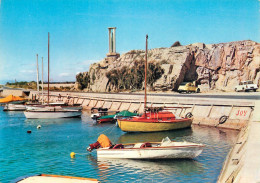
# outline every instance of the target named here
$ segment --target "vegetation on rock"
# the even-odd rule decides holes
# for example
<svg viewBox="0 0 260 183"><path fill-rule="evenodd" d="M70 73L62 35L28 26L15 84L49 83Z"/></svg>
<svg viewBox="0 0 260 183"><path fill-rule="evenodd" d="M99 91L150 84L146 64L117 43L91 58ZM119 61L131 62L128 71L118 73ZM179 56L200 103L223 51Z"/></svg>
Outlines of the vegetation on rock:
<svg viewBox="0 0 260 183"><path fill-rule="evenodd" d="M119 90L139 90L143 88L143 84L145 77L145 67L144 62L145 61L141 60L139 61L135 61L133 67L129 68L125 66L124 66L120 69L113 69L109 71L106 74L106 76L109 80L107 85L111 85L114 89ZM164 70L161 67L159 63L150 62L149 64L148 62L147 79L147 83L151 86L149 87L153 88L153 83L158 79L164 74Z"/></svg>
<svg viewBox="0 0 260 183"><path fill-rule="evenodd" d="M90 83L90 77L87 71L86 73L82 74L84 73L80 73L76 75L76 80L78 83L78 89L82 90L88 87Z"/></svg>

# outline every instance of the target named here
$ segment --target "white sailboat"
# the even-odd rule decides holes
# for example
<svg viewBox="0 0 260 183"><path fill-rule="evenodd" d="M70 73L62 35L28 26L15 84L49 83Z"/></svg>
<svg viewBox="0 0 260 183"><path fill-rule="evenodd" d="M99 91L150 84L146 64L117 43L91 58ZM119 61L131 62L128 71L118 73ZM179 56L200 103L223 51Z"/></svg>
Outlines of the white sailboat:
<svg viewBox="0 0 260 183"><path fill-rule="evenodd" d="M24 113L25 117L29 119L33 119L32 118L36 119L43 118L47 119L47 118L51 119L56 118L63 118L80 117L81 115L81 109L78 109L64 108L60 106L50 106L49 103L49 37L50 37L48 32L48 100L47 105L35 106L27 107L27 109ZM38 74L37 77L38 79Z"/></svg>
<svg viewBox="0 0 260 183"><path fill-rule="evenodd" d="M26 110L24 113L26 117L26 118L31 119L41 119L43 118L48 119L63 118L67 118L80 117L81 115L81 110L65 109L59 106L53 106L55 107L50 106L46 106L38 109Z"/></svg>

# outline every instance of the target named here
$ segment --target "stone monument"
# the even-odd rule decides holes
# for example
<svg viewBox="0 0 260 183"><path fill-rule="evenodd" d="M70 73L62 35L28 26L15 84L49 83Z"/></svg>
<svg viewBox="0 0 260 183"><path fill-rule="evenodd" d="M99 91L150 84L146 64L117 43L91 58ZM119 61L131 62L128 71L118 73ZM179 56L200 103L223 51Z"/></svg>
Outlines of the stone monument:
<svg viewBox="0 0 260 183"><path fill-rule="evenodd" d="M106 59L109 63L109 61L113 61L117 59L119 56L120 58L120 54L118 53L116 53L116 27L110 27L108 28L109 32L109 53L107 53L107 59Z"/></svg>

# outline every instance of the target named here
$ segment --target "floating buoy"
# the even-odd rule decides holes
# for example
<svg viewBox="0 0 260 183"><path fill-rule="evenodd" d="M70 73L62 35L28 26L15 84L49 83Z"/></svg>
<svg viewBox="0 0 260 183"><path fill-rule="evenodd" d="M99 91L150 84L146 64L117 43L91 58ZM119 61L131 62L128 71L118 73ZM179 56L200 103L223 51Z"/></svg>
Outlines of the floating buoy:
<svg viewBox="0 0 260 183"><path fill-rule="evenodd" d="M73 152L71 152L70 155L71 158L75 158L75 153Z"/></svg>
<svg viewBox="0 0 260 183"><path fill-rule="evenodd" d="M39 125L38 124L37 129L40 129L41 127L41 125Z"/></svg>
<svg viewBox="0 0 260 183"><path fill-rule="evenodd" d="M31 130L28 130L27 133L30 134L31 132Z"/></svg>

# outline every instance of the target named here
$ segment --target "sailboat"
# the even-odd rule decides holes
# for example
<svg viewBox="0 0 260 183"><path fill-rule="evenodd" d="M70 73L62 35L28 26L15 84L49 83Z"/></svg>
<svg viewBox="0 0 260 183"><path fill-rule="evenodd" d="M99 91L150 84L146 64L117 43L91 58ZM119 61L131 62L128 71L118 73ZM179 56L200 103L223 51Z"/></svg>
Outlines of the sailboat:
<svg viewBox="0 0 260 183"><path fill-rule="evenodd" d="M48 32L48 101L46 106L42 105L43 106L38 106L29 108L25 111L24 112L25 117L29 119L35 118L33 119L46 118L52 119L57 118L63 118L80 117L81 115L81 109L78 109L64 108L60 106L50 106L49 99L49 43L50 37ZM38 79L38 74L37 77Z"/></svg>
<svg viewBox="0 0 260 183"><path fill-rule="evenodd" d="M176 116L176 115L169 111L166 111L164 107L147 107L146 103L147 99L146 87L147 83L147 61L148 39L148 35L146 35L146 43L145 64L145 87L144 108L144 112L142 116L133 117L126 119L118 119L118 124L122 131L129 132L151 132L162 131L166 131L185 128L191 127L192 122L192 118L184 118Z"/></svg>

